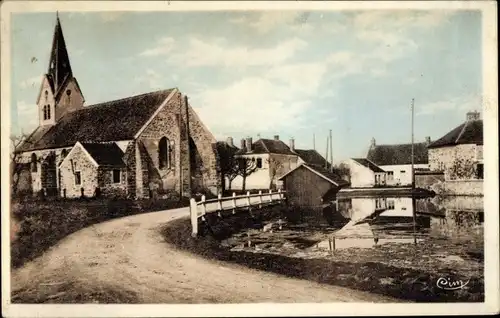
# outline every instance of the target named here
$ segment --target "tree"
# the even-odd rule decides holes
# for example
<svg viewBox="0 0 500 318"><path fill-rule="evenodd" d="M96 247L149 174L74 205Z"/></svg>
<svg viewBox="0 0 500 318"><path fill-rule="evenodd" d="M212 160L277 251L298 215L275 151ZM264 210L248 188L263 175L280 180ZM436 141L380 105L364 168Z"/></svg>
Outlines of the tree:
<svg viewBox="0 0 500 318"><path fill-rule="evenodd" d="M476 174L476 168L474 163L471 159L467 158L456 158L452 163L447 169L447 175L450 180L471 179L475 178Z"/></svg>
<svg viewBox="0 0 500 318"><path fill-rule="evenodd" d="M230 191L231 188L231 184L238 174L236 172L235 166L236 164L234 155L238 148L228 146L225 142L218 142L216 146L219 160L219 169L221 181L222 192L226 191L225 186L225 181L227 177L228 183L228 187Z"/></svg>
<svg viewBox="0 0 500 318"><path fill-rule="evenodd" d="M26 163L22 162L22 154L17 150L23 143L27 142L27 135L23 133L19 135L11 135L10 138L11 143L10 156L11 182L11 186L12 194L17 194L18 190L19 183L22 171L26 168ZM37 158L37 163L39 160Z"/></svg>
<svg viewBox="0 0 500 318"><path fill-rule="evenodd" d="M274 179L277 175L284 167L283 161L278 160L274 157L270 157L267 161L269 168L270 176L270 180L269 189L271 189L273 184Z"/></svg>
<svg viewBox="0 0 500 318"><path fill-rule="evenodd" d="M334 172L335 172L344 180L348 182L350 182L350 170L348 165L344 163L341 163L336 166L334 166Z"/></svg>
<svg viewBox="0 0 500 318"><path fill-rule="evenodd" d="M257 169L257 164L255 158L252 158L240 157L235 159L235 163L234 167L235 171L234 171L236 175L238 175L242 177L242 191L245 191L246 185L246 178L251 174Z"/></svg>

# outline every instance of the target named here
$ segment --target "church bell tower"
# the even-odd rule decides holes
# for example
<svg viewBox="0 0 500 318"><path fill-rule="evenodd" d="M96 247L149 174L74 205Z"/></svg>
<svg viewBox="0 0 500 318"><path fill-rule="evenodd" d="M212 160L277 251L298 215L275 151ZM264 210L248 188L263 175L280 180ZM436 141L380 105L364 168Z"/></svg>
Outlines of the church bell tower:
<svg viewBox="0 0 500 318"><path fill-rule="evenodd" d="M73 75L59 17L57 13L49 64L48 72L43 77L40 91L37 102L39 114L39 126L53 125L62 117L67 113L83 108L84 98L77 81Z"/></svg>

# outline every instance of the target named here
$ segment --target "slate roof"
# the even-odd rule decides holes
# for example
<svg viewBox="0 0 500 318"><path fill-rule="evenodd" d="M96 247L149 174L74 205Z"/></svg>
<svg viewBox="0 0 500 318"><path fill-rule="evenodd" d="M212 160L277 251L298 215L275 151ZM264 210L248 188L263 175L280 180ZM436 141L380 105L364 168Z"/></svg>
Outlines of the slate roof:
<svg viewBox="0 0 500 318"><path fill-rule="evenodd" d="M367 155L367 159L378 165L398 165L411 164L412 144L397 144L395 145L377 145L370 148ZM428 151L426 142L414 143L414 164L428 164Z"/></svg>
<svg viewBox="0 0 500 318"><path fill-rule="evenodd" d="M337 174L326 169L320 167L308 165L306 164L302 164L291 170L279 178L279 181L283 179L287 176L291 174L298 169L303 168L305 168L323 177L329 181L329 182L333 183L338 186L348 185L348 182L343 179Z"/></svg>
<svg viewBox="0 0 500 318"><path fill-rule="evenodd" d="M313 149L307 150L300 149L296 149L295 151L304 162L309 165L314 166L324 167L326 162L326 159L321 156L317 151Z"/></svg>
<svg viewBox="0 0 500 318"><path fill-rule="evenodd" d="M433 142L429 145L429 148L436 148L445 146L449 146L461 144L472 144L483 145L483 120L471 120L465 122L452 130L437 140Z"/></svg>
<svg viewBox="0 0 500 318"><path fill-rule="evenodd" d="M354 161L368 168L374 172L385 172L385 171L369 160L364 158L352 158Z"/></svg>
<svg viewBox="0 0 500 318"><path fill-rule="evenodd" d="M117 144L113 142L114 143L80 143L85 149L100 166L106 166L125 167L125 164L123 160L123 151L119 148Z"/></svg>
<svg viewBox="0 0 500 318"><path fill-rule="evenodd" d="M84 142L104 142L126 140L131 140L137 132L141 129L174 89L167 89L98 104L84 107L82 109L67 113L54 126L42 126L37 128L17 150L20 152L42 149L64 147L74 145L77 141Z"/></svg>
<svg viewBox="0 0 500 318"><path fill-rule="evenodd" d="M241 149L236 152L237 155L246 154L259 154L270 153L277 154L296 155L290 149L284 142L280 140L268 139L259 139L252 144L252 152L246 152L246 149Z"/></svg>

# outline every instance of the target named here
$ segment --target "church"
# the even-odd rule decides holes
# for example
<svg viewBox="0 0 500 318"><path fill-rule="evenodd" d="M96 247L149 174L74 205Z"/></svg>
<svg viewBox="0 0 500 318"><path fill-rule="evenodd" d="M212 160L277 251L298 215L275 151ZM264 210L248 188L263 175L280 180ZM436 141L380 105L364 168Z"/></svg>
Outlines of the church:
<svg viewBox="0 0 500 318"><path fill-rule="evenodd" d="M43 77L36 103L38 108L39 125L15 151L26 168L23 174L23 183L29 185L30 192L70 198L77 197L109 196L135 198L147 198L172 194L188 197L197 193L217 193L221 189L215 138L203 123L190 105L187 97L177 88L162 90L88 106L84 106L85 100L82 90L73 74L59 18L57 16L48 71Z"/></svg>

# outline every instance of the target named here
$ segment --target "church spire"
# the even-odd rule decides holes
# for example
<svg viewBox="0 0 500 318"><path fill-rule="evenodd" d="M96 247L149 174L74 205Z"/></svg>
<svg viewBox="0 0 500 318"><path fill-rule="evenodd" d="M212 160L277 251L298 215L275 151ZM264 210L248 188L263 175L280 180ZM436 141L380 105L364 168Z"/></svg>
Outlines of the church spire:
<svg viewBox="0 0 500 318"><path fill-rule="evenodd" d="M56 13L56 23L54 31L53 41L50 59L49 64L48 74L53 83L54 94L56 95L60 89L63 85L66 79L72 77L72 72L70 64L69 57L66 46L58 13Z"/></svg>

